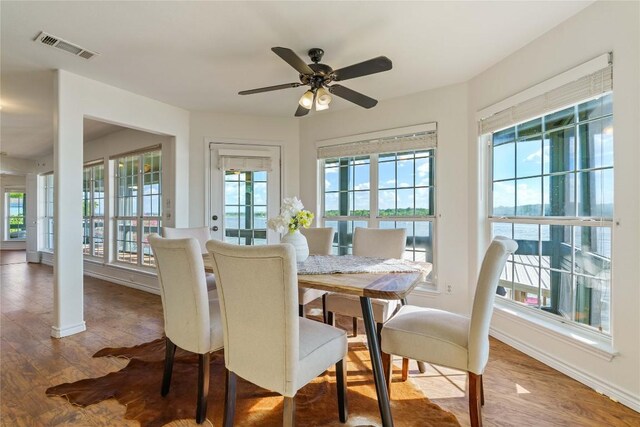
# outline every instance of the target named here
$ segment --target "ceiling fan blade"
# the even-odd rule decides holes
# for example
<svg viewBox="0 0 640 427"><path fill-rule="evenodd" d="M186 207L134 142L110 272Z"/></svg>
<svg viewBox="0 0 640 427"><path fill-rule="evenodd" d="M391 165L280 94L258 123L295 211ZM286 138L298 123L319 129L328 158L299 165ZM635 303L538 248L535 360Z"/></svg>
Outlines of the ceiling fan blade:
<svg viewBox="0 0 640 427"><path fill-rule="evenodd" d="M309 113L310 109L304 108L305 107L299 105L295 113L295 117L299 117L307 115Z"/></svg>
<svg viewBox="0 0 640 427"><path fill-rule="evenodd" d="M295 88L301 86L301 83L287 83L289 84L284 84L265 87L254 89L241 91L237 93L240 95L246 95L265 92L283 89L291 88Z"/></svg>
<svg viewBox="0 0 640 427"><path fill-rule="evenodd" d="M377 100L369 97L360 93L343 86L335 84L327 88L331 93L337 96L345 99L358 105L368 109L374 107L378 102Z"/></svg>
<svg viewBox="0 0 640 427"><path fill-rule="evenodd" d="M390 59L384 56L380 56L375 58L356 64L339 69L334 71L334 81L343 81L349 79L386 71L390 70L392 67L392 63Z"/></svg>
<svg viewBox="0 0 640 427"><path fill-rule="evenodd" d="M282 47L273 47L271 50L275 53L295 69L301 74L306 75L313 75L314 71L294 52L291 49Z"/></svg>

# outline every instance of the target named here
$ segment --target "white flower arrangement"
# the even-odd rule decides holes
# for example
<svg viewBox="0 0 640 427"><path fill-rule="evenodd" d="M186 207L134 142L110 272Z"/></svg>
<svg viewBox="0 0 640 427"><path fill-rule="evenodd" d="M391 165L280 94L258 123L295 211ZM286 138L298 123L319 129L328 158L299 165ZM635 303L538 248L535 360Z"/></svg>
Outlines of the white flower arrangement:
<svg viewBox="0 0 640 427"><path fill-rule="evenodd" d="M282 203L280 215L269 219L267 223L268 227L276 232L283 233L286 231L292 233L298 230L302 227L309 228L314 218L314 213L304 209L302 202L296 197L285 198Z"/></svg>

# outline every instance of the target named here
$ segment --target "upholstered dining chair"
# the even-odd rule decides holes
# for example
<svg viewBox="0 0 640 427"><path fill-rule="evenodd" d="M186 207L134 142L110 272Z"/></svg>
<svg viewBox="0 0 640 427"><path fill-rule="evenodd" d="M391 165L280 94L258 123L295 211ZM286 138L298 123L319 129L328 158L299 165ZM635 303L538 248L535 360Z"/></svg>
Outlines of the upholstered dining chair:
<svg viewBox="0 0 640 427"><path fill-rule="evenodd" d="M210 232L208 227L203 227L181 228L163 227L162 230L164 238L176 239L185 238L195 238L198 242L202 255L207 255L206 242L211 239ZM207 287L213 297L215 294L216 283L214 274L206 273Z"/></svg>
<svg viewBox="0 0 640 427"><path fill-rule="evenodd" d="M406 241L406 229L377 229L356 227L353 236L353 256L401 259L404 252ZM336 313L353 318L353 335L357 336L357 320L362 317L361 305L358 297L344 294L333 293L326 296L326 309L332 319ZM377 299L372 298L371 301L375 320L379 328L393 313L397 305L397 301Z"/></svg>
<svg viewBox="0 0 640 427"><path fill-rule="evenodd" d="M224 426L229 427L234 424L236 377L239 376L259 386L276 392L284 396L283 426L293 426L295 418L294 397L299 389L335 363L336 370L339 416L340 422L346 422L347 417L345 356L347 352L347 339L344 331L322 323L299 317L297 311L297 270L294 247L287 244L256 246L238 246L212 240L206 244L212 258L214 271L217 278L223 328L226 375ZM259 271L259 281L255 278ZM247 300L246 295L253 296Z"/></svg>
<svg viewBox="0 0 640 427"><path fill-rule="evenodd" d="M153 251L156 262L160 287L164 319L164 327L166 338L166 349L164 373L162 382L161 395L166 397L170 388L174 356L177 347L199 355L198 388L196 422L200 425L206 418L207 402L209 382L210 353L223 348L223 334L218 300L209 298L208 294L200 245L195 238L175 239L167 239L151 233L147 238Z"/></svg>
<svg viewBox="0 0 640 427"><path fill-rule="evenodd" d="M442 310L405 305L383 326L381 347L384 353L399 355L468 372L469 396L469 407L471 426L482 426L481 410L484 400L482 377L489 356L489 329L498 282L508 256L516 251L518 246L512 239L494 238L485 255L479 275L470 318ZM388 364L384 367L388 372L390 368Z"/></svg>
<svg viewBox="0 0 640 427"><path fill-rule="evenodd" d="M321 228L301 228L300 230L307 240L310 255L330 255L335 231L332 227L325 227ZM299 313L300 317L305 317L305 305L321 297L322 297L323 322L327 323L326 300L327 291L300 287L298 290Z"/></svg>
<svg viewBox="0 0 640 427"><path fill-rule="evenodd" d="M406 229L378 229L355 227L353 241L353 255L367 257L402 259L406 244ZM353 336L358 336L358 318L362 318L362 310L359 297L345 294L330 293L325 298L325 309L327 313L327 322L334 325L335 313L352 317ZM384 322L392 316L398 307L398 301L370 298L379 337ZM408 359L403 359L402 372L402 380L406 381L408 374ZM419 370L424 373L424 364L419 363Z"/></svg>

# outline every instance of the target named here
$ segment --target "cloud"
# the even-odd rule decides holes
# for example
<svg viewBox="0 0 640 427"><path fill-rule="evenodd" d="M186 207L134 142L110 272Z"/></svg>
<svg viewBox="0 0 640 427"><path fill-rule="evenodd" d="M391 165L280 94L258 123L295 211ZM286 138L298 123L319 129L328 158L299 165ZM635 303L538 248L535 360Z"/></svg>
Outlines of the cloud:
<svg viewBox="0 0 640 427"><path fill-rule="evenodd" d="M526 157L526 159L527 161L540 160L542 159L542 149L540 149L533 153L532 153Z"/></svg>
<svg viewBox="0 0 640 427"><path fill-rule="evenodd" d="M426 176L428 176L430 170L430 166L428 161L425 161L425 162L419 165L416 169L417 172L419 177L422 178Z"/></svg>
<svg viewBox="0 0 640 427"><path fill-rule="evenodd" d="M513 206L515 201L515 188L512 181L510 182L500 182L494 183L493 192L494 206L499 207L506 207Z"/></svg>
<svg viewBox="0 0 640 427"><path fill-rule="evenodd" d="M541 204L542 200L542 194L540 186L534 186L524 183L518 183L517 188L518 206L537 204Z"/></svg>

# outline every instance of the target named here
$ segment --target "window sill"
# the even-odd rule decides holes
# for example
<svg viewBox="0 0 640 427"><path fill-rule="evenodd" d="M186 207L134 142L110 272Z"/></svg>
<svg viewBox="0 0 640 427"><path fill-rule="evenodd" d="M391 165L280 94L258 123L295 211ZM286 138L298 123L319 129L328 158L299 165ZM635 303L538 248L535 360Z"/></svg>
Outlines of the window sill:
<svg viewBox="0 0 640 427"><path fill-rule="evenodd" d="M111 263L104 263L103 265L106 267L119 269L120 270L133 272L155 277L157 276L156 269L154 268L138 267L140 266L129 265L117 262Z"/></svg>
<svg viewBox="0 0 640 427"><path fill-rule="evenodd" d="M573 325L560 319L553 319L548 315L544 313L537 313L532 310L522 307L515 303L497 298L495 304L495 313L498 317L502 317L514 323L518 323L524 326L532 328L550 337L568 344L587 352L604 360L610 361L619 354L613 347L611 337Z"/></svg>
<svg viewBox="0 0 640 427"><path fill-rule="evenodd" d="M107 263L101 258L84 255L83 260L85 262L98 265L107 265Z"/></svg>
<svg viewBox="0 0 640 427"><path fill-rule="evenodd" d="M414 289L411 293L426 295L436 295L440 294L440 293L436 284L431 282L420 282Z"/></svg>

